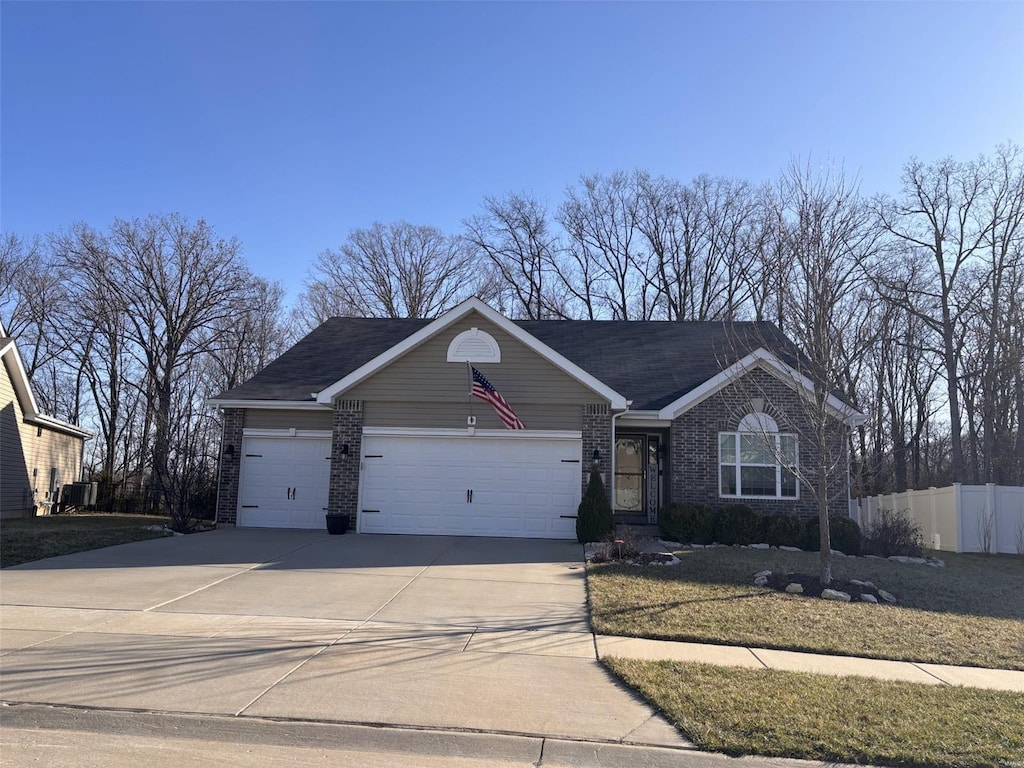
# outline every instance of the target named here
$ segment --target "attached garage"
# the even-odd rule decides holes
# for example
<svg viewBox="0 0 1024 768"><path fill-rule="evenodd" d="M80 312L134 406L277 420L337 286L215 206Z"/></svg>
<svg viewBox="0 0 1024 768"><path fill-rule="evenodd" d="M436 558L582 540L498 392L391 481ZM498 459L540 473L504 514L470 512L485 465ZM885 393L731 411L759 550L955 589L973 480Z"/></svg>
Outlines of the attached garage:
<svg viewBox="0 0 1024 768"><path fill-rule="evenodd" d="M399 434L384 434L368 428L362 439L362 464L358 528L361 533L393 533L575 539L575 515L581 496L580 482L582 443L579 433L518 432L502 434L472 434L406 430Z"/></svg>
<svg viewBox="0 0 1024 768"><path fill-rule="evenodd" d="M330 474L331 435L294 435L286 433L278 436L249 435L243 436L237 526L324 529L327 509Z"/></svg>

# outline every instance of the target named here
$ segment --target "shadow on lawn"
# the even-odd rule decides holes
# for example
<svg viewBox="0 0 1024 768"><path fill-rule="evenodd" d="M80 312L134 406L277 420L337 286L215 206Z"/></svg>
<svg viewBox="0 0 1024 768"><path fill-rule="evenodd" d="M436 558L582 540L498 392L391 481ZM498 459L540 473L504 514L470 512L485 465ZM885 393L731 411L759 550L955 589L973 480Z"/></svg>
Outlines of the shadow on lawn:
<svg viewBox="0 0 1024 768"><path fill-rule="evenodd" d="M1011 555L987 555L935 553L947 563L943 568L868 558L833 557L833 579L840 582L855 579L871 582L895 595L901 608L1024 621L1024 558ZM753 574L763 570L785 573L818 574L819 553L754 550L738 548L716 548L703 550L684 550L678 553L681 562L677 566L637 568L631 565L610 564L591 567L592 578L640 578L648 582L647 593L659 583L691 585L696 590L702 583L716 588L735 588L734 595L694 598L692 603L741 598L778 596L776 592L752 586Z"/></svg>

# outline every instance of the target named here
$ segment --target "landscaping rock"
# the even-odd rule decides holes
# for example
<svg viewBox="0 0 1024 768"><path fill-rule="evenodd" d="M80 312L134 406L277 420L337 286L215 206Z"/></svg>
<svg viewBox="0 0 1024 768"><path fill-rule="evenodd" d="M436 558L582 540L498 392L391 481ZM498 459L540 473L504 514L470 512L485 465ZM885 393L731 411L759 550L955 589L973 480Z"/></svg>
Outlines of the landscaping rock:
<svg viewBox="0 0 1024 768"><path fill-rule="evenodd" d="M831 549L830 551L833 556L843 557L847 557L848 556L844 553L840 551L835 549Z"/></svg>
<svg viewBox="0 0 1024 768"><path fill-rule="evenodd" d="M863 581L855 579L851 579L849 583L856 586L863 588L871 589L875 589L874 583L867 581Z"/></svg>
<svg viewBox="0 0 1024 768"><path fill-rule="evenodd" d="M763 587L768 585L768 576L761 576L756 578L755 577L753 584L758 587Z"/></svg>
<svg viewBox="0 0 1024 768"><path fill-rule="evenodd" d="M890 556L888 560L902 563L913 564L927 564L927 559L920 557L896 556Z"/></svg>
<svg viewBox="0 0 1024 768"><path fill-rule="evenodd" d="M874 595L867 593L860 595L860 600L867 603L878 604L878 599Z"/></svg>
<svg viewBox="0 0 1024 768"><path fill-rule="evenodd" d="M786 545L781 545L777 548L782 551L793 552L799 552L803 551L798 547Z"/></svg>
<svg viewBox="0 0 1024 768"><path fill-rule="evenodd" d="M932 557L926 558L926 563L928 566L940 568L941 567L945 567L944 561L938 558Z"/></svg>
<svg viewBox="0 0 1024 768"><path fill-rule="evenodd" d="M896 598L890 593L884 590L878 589L878 596L887 603L894 604L897 602Z"/></svg>
<svg viewBox="0 0 1024 768"><path fill-rule="evenodd" d="M706 545L693 543L689 545L691 546L690 547L694 549L704 549Z"/></svg>
<svg viewBox="0 0 1024 768"><path fill-rule="evenodd" d="M821 598L827 600L850 602L851 598L849 594L833 589L824 589L821 594Z"/></svg>
<svg viewBox="0 0 1024 768"><path fill-rule="evenodd" d="M803 594L804 590L802 585L798 583L791 583L786 586L785 591L790 594Z"/></svg>
<svg viewBox="0 0 1024 768"><path fill-rule="evenodd" d="M766 550L770 548L770 545L767 543L760 543L756 544L750 544L748 548L761 550Z"/></svg>
<svg viewBox="0 0 1024 768"><path fill-rule="evenodd" d="M753 575L755 579L763 577L767 577L772 574L772 570L763 570Z"/></svg>
<svg viewBox="0 0 1024 768"><path fill-rule="evenodd" d="M668 549L677 550L683 547L682 543L672 541L660 540L661 545Z"/></svg>
<svg viewBox="0 0 1024 768"><path fill-rule="evenodd" d="M876 555L871 554L868 554L863 556L867 559L886 559Z"/></svg>

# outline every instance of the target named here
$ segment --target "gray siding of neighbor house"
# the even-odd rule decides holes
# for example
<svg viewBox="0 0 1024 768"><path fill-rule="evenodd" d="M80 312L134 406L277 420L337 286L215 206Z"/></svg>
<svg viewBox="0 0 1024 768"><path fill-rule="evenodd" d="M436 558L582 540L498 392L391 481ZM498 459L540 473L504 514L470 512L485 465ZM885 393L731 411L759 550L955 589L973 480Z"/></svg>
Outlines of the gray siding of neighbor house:
<svg viewBox="0 0 1024 768"><path fill-rule="evenodd" d="M332 427L332 410L325 406L320 411L300 410L254 409L246 409L244 424L245 428L320 430L329 431Z"/></svg>
<svg viewBox="0 0 1024 768"><path fill-rule="evenodd" d="M501 348L501 362L475 364L512 407L528 429L553 430L582 429L580 405L595 401L595 393L554 366L541 356L476 313L472 313L343 394L342 398L364 401L364 425L448 428L465 428L468 415L477 416L477 428L504 428L488 403L468 395L470 385L465 363L447 363L447 351L450 341L461 332L476 327L490 334Z"/></svg>
<svg viewBox="0 0 1024 768"><path fill-rule="evenodd" d="M800 467L814 473L820 465L820 457L811 441L801 436L810 432L804 401L791 386L763 370L755 370L744 376L740 382L722 389L673 421L670 431L670 453L672 468L670 479L670 500L677 502L701 502L716 508L733 503L744 503L760 514L788 513L807 518L818 515L817 500L801 481L798 500L723 497L719 496L719 462L718 433L736 431L739 420L754 410L750 402L757 397L764 400L764 412L772 416L782 432L797 434ZM836 419L833 450L841 454L842 460L829 479L829 513L848 517L847 428Z"/></svg>

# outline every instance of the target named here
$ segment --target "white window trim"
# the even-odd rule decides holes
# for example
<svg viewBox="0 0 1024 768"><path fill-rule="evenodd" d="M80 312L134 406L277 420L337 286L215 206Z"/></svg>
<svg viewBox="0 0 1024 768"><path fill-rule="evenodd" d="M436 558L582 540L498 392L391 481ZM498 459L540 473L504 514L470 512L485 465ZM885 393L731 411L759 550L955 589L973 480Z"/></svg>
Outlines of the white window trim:
<svg viewBox="0 0 1024 768"><path fill-rule="evenodd" d="M789 437L793 439L797 463L799 467L799 442L795 434L778 432L767 434L742 430L719 432L717 440L718 459L716 467L718 489L720 498L739 499L752 499L772 501L798 501L800 497L800 481L798 473L793 472L795 481L795 494L791 496L782 496L782 463L777 460L774 464L740 463L741 436L750 435L764 439L771 436L775 442L775 457L781 456L781 437ZM743 494L741 468L745 467L774 467L776 471L776 495ZM722 466L734 466L736 487L739 492L735 494L724 493L722 485ZM733 437L736 460L731 463L722 461L722 436Z"/></svg>

